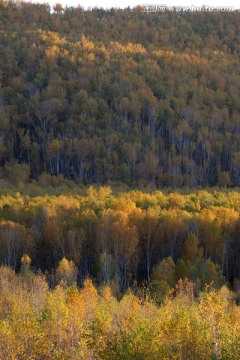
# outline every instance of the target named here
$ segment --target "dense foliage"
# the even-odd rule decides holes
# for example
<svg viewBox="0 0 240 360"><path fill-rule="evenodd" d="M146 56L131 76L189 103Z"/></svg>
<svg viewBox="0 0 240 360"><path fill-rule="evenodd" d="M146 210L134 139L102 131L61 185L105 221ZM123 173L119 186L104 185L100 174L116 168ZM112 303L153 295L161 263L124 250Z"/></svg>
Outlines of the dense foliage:
<svg viewBox="0 0 240 360"><path fill-rule="evenodd" d="M208 360L213 359L238 359L240 351L240 313L237 305L240 300L240 191L215 188L188 190L195 186L240 186L240 62L239 13L143 13L139 7L132 10L64 8L57 3L52 12L49 5L0 0L0 345L0 356L4 359L163 359L167 360L180 359ZM172 192L167 189L183 187L181 191ZM232 294L224 284L236 291ZM95 184L113 184L106 187ZM95 186L83 187L93 182Z"/></svg>
<svg viewBox="0 0 240 360"><path fill-rule="evenodd" d="M47 172L85 183L102 183L119 180L129 185L150 182L159 186L205 185L236 186L240 185L240 87L239 38L240 18L238 12L224 13L176 13L170 12L145 14L139 9L112 10L95 9L85 12L81 7L64 9L57 4L52 13L48 4L37 4L0 0L0 164L5 167L1 175L16 184L29 178L37 178Z"/></svg>
<svg viewBox="0 0 240 360"><path fill-rule="evenodd" d="M182 281L178 283L174 293L170 294L162 306L158 307L149 298L136 296L131 292L126 293L120 301L113 296L109 287L102 287L98 293L89 278L85 281L83 289L79 289L75 286L67 287L63 283L57 286L53 291L49 290L43 275L33 275L25 265L24 271L19 275L15 275L12 269L0 266L0 350L2 359L17 359L21 360L76 359L142 360L149 359L156 360L160 359L171 360L178 359L209 360L214 359L235 360L239 359L240 347L240 308L233 303L233 296L225 286L218 292L208 288L197 297L194 293L194 285L190 282Z"/></svg>
<svg viewBox="0 0 240 360"><path fill-rule="evenodd" d="M240 275L239 263L240 249L239 237L240 231L240 193L236 191L227 192L201 190L187 193L164 193L159 191L145 192L138 190L122 191L112 190L108 187L101 187L97 190L92 186L87 189L75 187L71 190L67 187L48 189L49 194L34 196L33 194L44 190L30 184L23 194L14 192L14 188L2 191L0 198L0 263L19 270L21 257L26 253L32 258L32 270L48 271L48 279L51 286L55 286L60 275L55 272L63 258L72 261L77 270L76 274L79 285L86 276L91 276L99 284L106 283L111 284L118 294L127 289L144 283L149 287L149 291L159 297L157 301L161 302L170 289L179 279L189 278L196 284L197 291L201 290L205 285L213 282L215 287L219 287L226 281L238 291Z"/></svg>

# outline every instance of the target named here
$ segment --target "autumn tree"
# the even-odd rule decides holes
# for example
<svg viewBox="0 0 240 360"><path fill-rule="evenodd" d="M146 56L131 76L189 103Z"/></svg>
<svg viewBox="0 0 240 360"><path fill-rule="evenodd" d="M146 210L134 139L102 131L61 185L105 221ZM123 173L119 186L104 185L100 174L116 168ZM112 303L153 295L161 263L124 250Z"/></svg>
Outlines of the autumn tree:
<svg viewBox="0 0 240 360"><path fill-rule="evenodd" d="M69 286L75 283L77 279L77 275L78 271L76 266L73 261L69 260L71 261L68 260L64 257L59 263L59 264L56 270L56 282L62 284L66 286Z"/></svg>

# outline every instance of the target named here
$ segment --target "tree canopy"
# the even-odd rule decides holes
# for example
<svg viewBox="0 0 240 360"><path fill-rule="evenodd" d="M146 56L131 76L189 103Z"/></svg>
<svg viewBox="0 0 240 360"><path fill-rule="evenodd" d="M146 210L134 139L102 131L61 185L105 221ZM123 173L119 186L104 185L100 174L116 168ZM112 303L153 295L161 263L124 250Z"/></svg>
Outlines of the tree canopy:
<svg viewBox="0 0 240 360"><path fill-rule="evenodd" d="M85 184L118 181L134 186L149 182L159 187L166 186L236 186L240 185L239 98L239 52L240 48L239 33L240 21L238 12L219 12L175 13L170 11L145 14L139 7L132 9L100 9L84 10L80 7L63 7L57 3L52 12L48 4L36 4L18 1L1 1L0 9L0 164L3 168L1 175L16 185L29 179L41 179L48 174L64 177Z"/></svg>

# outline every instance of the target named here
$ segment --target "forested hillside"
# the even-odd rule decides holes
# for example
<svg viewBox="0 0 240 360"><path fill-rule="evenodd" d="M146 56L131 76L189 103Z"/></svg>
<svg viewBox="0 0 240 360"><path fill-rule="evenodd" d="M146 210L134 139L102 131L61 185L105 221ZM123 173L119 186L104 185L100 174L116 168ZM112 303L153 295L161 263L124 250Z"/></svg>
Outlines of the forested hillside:
<svg viewBox="0 0 240 360"><path fill-rule="evenodd" d="M112 10L95 9L85 12L81 7L64 9L57 4L52 12L47 4L35 4L0 0L0 155L1 175L16 185L20 182L47 177L46 173L63 176L84 184L120 181L132 186L149 183L159 186L240 186L240 65L239 61L240 41L240 17L238 12L224 13L176 13L170 12L145 14L139 9Z"/></svg>
<svg viewBox="0 0 240 360"><path fill-rule="evenodd" d="M240 12L173 13L169 11L145 14L139 6L132 10L65 8L58 4L51 10L50 5L0 0L0 358L24 360L71 359L140 359L239 360L240 346L240 193L238 188L240 181Z"/></svg>

